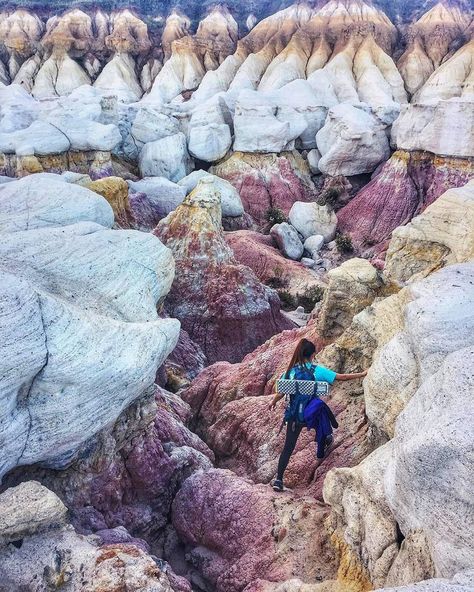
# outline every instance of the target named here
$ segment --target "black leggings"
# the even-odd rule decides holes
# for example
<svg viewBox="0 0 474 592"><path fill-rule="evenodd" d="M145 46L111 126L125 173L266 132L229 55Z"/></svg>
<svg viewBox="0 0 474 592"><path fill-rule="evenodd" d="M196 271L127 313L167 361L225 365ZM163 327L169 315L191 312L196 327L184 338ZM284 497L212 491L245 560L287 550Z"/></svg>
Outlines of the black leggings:
<svg viewBox="0 0 474 592"><path fill-rule="evenodd" d="M283 474L286 469L292 454L295 448L297 441L302 429L304 426L295 421L290 421L287 425L286 437L284 447L279 459L277 475L277 480L283 480Z"/></svg>

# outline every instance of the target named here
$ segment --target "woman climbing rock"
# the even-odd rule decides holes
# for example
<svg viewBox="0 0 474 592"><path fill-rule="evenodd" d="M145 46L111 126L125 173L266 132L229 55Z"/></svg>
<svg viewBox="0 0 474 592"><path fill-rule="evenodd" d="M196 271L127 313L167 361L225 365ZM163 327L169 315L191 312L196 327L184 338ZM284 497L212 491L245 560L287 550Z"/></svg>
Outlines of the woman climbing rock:
<svg viewBox="0 0 474 592"><path fill-rule="evenodd" d="M333 441L332 430L338 427L337 421L328 405L317 397L308 397L308 401L305 406L303 418L302 410L298 411L295 405L295 396L290 396L290 402L285 412L284 422L287 426L285 444L278 463L277 477L273 483L273 489L277 491L284 491L283 476L303 427L310 429L316 429L317 453L318 460L326 456ZM346 381L366 377L367 371L350 374L339 374L321 365L314 363L313 359L316 352L316 347L312 342L303 338L298 344L292 357L286 373L282 374L282 379L291 380L325 382L331 385L337 380ZM268 409L274 410L278 401L285 397L284 393L280 392L275 394Z"/></svg>

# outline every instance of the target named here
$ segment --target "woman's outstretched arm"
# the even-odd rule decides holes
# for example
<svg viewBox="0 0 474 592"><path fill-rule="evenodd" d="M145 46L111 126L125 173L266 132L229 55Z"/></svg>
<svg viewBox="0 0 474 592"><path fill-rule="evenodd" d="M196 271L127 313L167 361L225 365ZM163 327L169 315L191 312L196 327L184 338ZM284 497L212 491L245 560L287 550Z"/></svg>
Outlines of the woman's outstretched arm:
<svg viewBox="0 0 474 592"><path fill-rule="evenodd" d="M282 393L276 393L273 398L269 406L269 410L273 410L278 402L279 401L284 397L284 394Z"/></svg>
<svg viewBox="0 0 474 592"><path fill-rule="evenodd" d="M347 381L355 379L364 378L367 374L367 370L362 372L349 374L341 374L337 373L336 376L336 380L341 381Z"/></svg>

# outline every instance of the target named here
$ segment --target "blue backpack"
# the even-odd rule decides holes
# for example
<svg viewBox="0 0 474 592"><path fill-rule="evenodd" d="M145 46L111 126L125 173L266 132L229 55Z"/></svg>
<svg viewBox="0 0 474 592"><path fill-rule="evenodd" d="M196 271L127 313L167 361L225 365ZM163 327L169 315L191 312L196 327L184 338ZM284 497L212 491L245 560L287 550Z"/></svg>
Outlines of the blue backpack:
<svg viewBox="0 0 474 592"><path fill-rule="evenodd" d="M304 412L309 402L314 399L314 395L309 395L298 393L298 385L296 389L296 394L290 395L290 399L285 410L283 423L288 423L294 421L303 424L305 423ZM312 364L309 368L305 366L295 366L295 373L294 380L300 380L315 381L315 376L314 374L316 366Z"/></svg>

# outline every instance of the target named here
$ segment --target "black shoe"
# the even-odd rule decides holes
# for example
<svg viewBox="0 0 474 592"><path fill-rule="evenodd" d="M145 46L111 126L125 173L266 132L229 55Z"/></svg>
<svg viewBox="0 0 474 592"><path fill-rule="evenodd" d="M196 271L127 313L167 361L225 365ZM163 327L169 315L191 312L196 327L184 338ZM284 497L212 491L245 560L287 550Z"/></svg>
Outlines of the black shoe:
<svg viewBox="0 0 474 592"><path fill-rule="evenodd" d="M281 492L284 490L283 481L278 479L277 479L273 482L272 486L275 491L277 491Z"/></svg>

